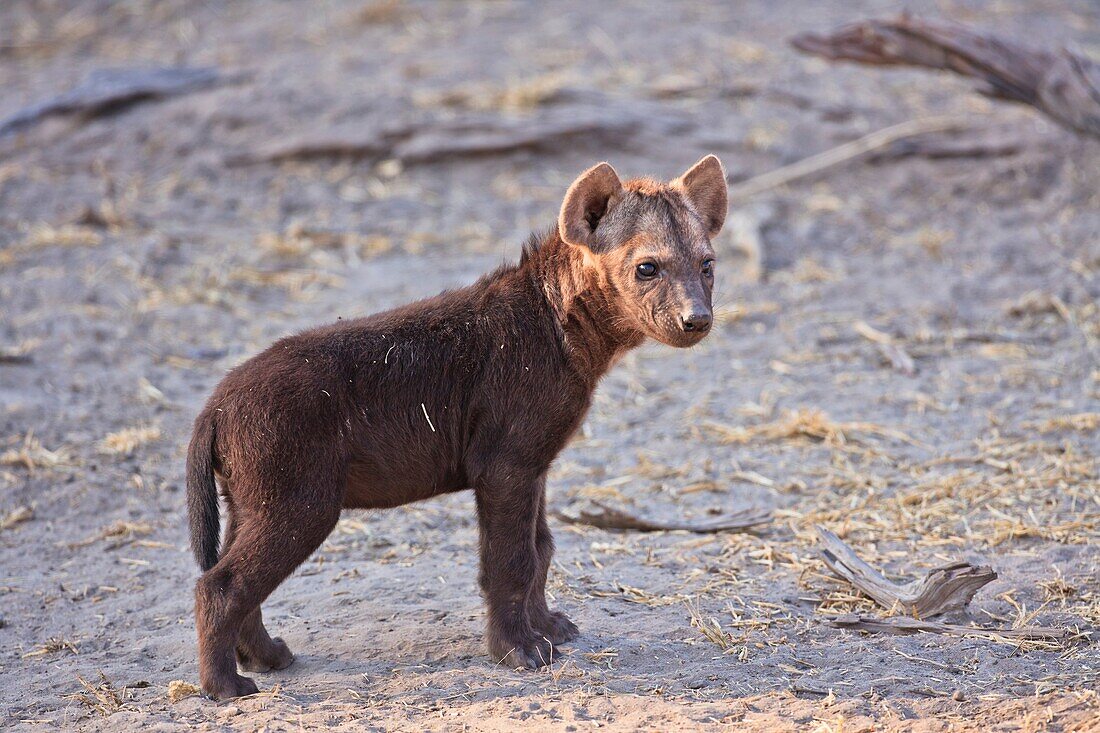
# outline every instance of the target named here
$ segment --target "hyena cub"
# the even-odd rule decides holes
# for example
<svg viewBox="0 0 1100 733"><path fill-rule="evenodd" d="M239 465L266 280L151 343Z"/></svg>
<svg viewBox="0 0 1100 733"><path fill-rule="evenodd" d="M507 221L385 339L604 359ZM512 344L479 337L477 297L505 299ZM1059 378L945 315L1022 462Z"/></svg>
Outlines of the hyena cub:
<svg viewBox="0 0 1100 733"><path fill-rule="evenodd" d="M582 421L599 379L622 354L650 337L677 348L696 345L711 330L715 256L710 241L722 228L727 210L727 185L721 162L711 155L668 184L645 178L624 181L607 162L586 170L567 190L556 226L528 241L518 265L504 266L468 287L365 318L341 322L285 338L227 374L196 420L186 463L191 543L203 573L195 589L200 681L204 692L219 699L255 693L258 686L237 670L261 672L288 667L294 658L284 642L267 634L260 604L326 539L344 508L386 508L471 488L475 495L480 531L480 585L488 606L487 645L493 661L533 669L550 661L553 647L577 636L578 629L564 614L548 609L544 589L554 544L546 519L545 484L547 469ZM227 529L219 553L219 484L227 508Z"/></svg>

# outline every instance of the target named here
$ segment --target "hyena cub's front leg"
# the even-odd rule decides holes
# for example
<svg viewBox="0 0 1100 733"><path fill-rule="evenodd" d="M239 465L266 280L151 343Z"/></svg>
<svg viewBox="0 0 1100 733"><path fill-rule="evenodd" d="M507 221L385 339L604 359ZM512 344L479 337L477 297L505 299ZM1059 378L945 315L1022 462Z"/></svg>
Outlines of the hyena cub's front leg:
<svg viewBox="0 0 1100 733"><path fill-rule="evenodd" d="M535 542L538 564L529 602L529 615L532 628L554 644L561 644L576 638L580 633L578 627L561 612L551 611L548 606L545 595L545 585L554 550L553 539L547 522L545 494L545 481L541 487L535 534Z"/></svg>
<svg viewBox="0 0 1100 733"><path fill-rule="evenodd" d="M550 552L540 554L536 539L542 499L542 481L537 477L518 482L514 470L494 472L506 481L485 480L476 490L481 540L481 560L480 583L488 605L487 642L493 661L515 667L535 668L551 663L555 653L551 636L563 637L555 632L543 593Z"/></svg>

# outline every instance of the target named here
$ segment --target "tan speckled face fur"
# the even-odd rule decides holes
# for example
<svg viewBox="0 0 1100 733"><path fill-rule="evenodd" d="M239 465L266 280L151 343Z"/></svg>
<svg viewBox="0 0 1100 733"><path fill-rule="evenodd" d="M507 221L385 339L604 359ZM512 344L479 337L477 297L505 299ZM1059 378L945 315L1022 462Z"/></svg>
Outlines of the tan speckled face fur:
<svg viewBox="0 0 1100 733"><path fill-rule="evenodd" d="M694 346L711 330L715 256L710 240L720 231L725 218L727 203L725 175L719 160L709 155L683 175L667 184L644 178L621 182L612 167L604 162L588 170L575 181L566 195L558 225L564 241L585 250L585 264L597 270L603 288L608 289L619 312L617 316L645 335L674 347Z"/></svg>

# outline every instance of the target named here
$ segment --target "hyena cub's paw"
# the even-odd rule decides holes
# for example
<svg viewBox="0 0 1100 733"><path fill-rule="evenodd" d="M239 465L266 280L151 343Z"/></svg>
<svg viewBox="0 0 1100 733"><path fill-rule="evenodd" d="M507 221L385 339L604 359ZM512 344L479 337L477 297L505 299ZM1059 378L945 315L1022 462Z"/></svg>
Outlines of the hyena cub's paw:
<svg viewBox="0 0 1100 733"><path fill-rule="evenodd" d="M544 636L553 644L562 644L577 638L580 632L577 626L561 612L549 612L538 619L532 619L532 625L538 634Z"/></svg>
<svg viewBox="0 0 1100 733"><path fill-rule="evenodd" d="M547 638L543 638L534 634L520 640L512 641L490 635L489 642L489 650L493 662L512 668L536 669L549 664L557 657L557 653L552 644Z"/></svg>
<svg viewBox="0 0 1100 733"><path fill-rule="evenodd" d="M252 679L235 674L218 680L202 684L203 693L218 701L255 694L258 692L258 687Z"/></svg>
<svg viewBox="0 0 1100 733"><path fill-rule="evenodd" d="M279 637L272 639L270 645L262 649L248 649L238 646L236 654L238 666L243 670L248 672L261 673L285 669L294 661L294 656L286 643Z"/></svg>

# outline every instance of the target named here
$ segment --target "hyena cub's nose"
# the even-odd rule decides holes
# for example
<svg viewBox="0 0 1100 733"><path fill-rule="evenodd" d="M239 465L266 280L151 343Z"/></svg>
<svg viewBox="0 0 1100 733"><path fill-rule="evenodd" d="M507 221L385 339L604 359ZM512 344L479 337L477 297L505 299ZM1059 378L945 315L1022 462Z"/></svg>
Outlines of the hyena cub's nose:
<svg viewBox="0 0 1100 733"><path fill-rule="evenodd" d="M708 313L688 313L681 314L680 318L682 327L685 332L705 331L711 326L711 315Z"/></svg>

